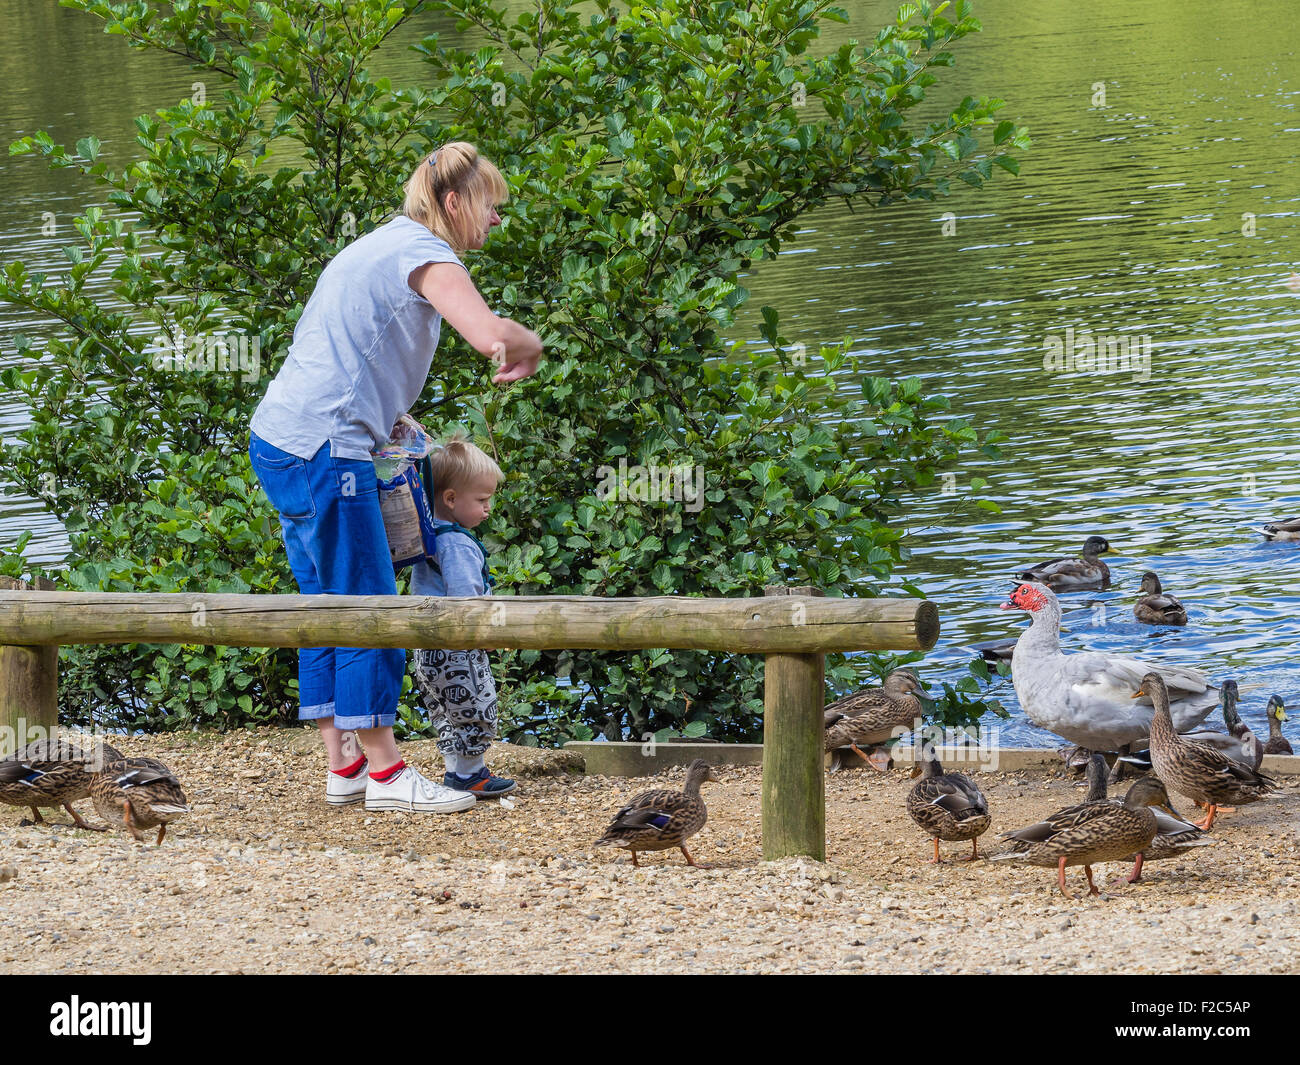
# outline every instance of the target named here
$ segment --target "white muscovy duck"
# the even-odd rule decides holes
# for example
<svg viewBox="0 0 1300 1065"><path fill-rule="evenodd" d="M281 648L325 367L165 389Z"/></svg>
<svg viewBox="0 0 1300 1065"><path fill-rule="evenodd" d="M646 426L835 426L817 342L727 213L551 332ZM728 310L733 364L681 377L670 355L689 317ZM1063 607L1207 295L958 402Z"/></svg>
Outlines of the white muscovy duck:
<svg viewBox="0 0 1300 1065"><path fill-rule="evenodd" d="M1018 640L1012 659L1012 680L1018 699L1030 722L1088 750L1119 751L1148 736L1154 710L1150 697L1135 698L1145 674L1155 671L1164 679L1171 698L1171 711L1176 729L1181 732L1196 727L1218 705L1219 693L1203 673L1182 667L1167 665L1157 667L1138 659L1101 652L1062 653L1059 641L1061 610L1055 593L1039 582L1020 584L1001 608L1025 610L1031 615L1032 625Z"/></svg>

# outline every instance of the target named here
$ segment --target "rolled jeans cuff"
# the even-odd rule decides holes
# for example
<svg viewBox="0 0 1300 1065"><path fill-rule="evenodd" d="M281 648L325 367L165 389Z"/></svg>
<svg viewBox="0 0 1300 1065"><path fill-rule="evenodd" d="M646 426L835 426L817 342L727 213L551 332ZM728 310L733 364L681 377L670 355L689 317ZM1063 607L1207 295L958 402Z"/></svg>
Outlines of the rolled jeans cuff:
<svg viewBox="0 0 1300 1065"><path fill-rule="evenodd" d="M396 719L396 712L393 713L346 717L335 715L334 720L335 727L342 731L359 730L394 726Z"/></svg>
<svg viewBox="0 0 1300 1065"><path fill-rule="evenodd" d="M335 702L331 700L330 702L311 706L300 706L298 714L298 720L318 720L335 716Z"/></svg>

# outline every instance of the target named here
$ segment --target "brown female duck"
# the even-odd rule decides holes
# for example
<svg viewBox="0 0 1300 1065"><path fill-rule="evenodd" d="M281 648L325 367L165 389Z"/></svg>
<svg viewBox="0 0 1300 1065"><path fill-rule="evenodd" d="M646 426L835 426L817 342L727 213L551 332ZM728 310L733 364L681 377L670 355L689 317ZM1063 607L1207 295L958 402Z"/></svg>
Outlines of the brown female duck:
<svg viewBox="0 0 1300 1065"><path fill-rule="evenodd" d="M189 811L188 801L176 777L164 763L151 757L121 758L108 766L92 780L90 794L98 813L111 823L123 825L136 841L143 841L142 829L158 828L157 844L161 844L165 835L167 824Z"/></svg>
<svg viewBox="0 0 1300 1065"><path fill-rule="evenodd" d="M1159 780L1144 777L1130 789L1123 804L1107 801L1088 802L1053 815L1049 819L1003 835L1007 839L1026 846L997 856L993 860L1022 860L1034 865L1057 868L1059 890L1068 898L1074 898L1065 887L1065 869L1069 866L1083 865L1091 894L1100 894L1093 880L1091 865L1103 862L1125 860L1137 853L1139 857L1135 875L1140 870L1140 855L1153 841L1158 831L1158 820L1150 807L1167 801L1167 795Z"/></svg>
<svg viewBox="0 0 1300 1065"><path fill-rule="evenodd" d="M898 729L913 729L924 711L919 697L925 692L915 674L908 670L897 670L889 674L881 687L870 688L845 696L826 707L824 713L824 749L829 752L847 748L855 752L877 770L884 771L890 762L887 752L874 750L869 757L861 748L882 744L898 734ZM837 759L832 769L840 765Z"/></svg>
<svg viewBox="0 0 1300 1065"><path fill-rule="evenodd" d="M1175 857L1202 846L1211 845L1216 841L1193 823L1187 821L1173 808L1164 785L1160 783L1160 790L1164 793L1163 810L1152 808L1157 821L1157 833L1150 844L1141 852L1129 856L1127 860L1135 861L1134 871L1127 879L1132 884L1140 880L1143 863ZM1160 782L1157 777L1148 777L1143 780Z"/></svg>
<svg viewBox="0 0 1300 1065"><path fill-rule="evenodd" d="M637 865L637 852L662 850L678 846L689 865L697 865L685 845L685 840L700 830L707 821L707 809L700 794L701 785L706 781L718 782L719 777L703 759L696 759L689 765L683 790L657 789L638 794L617 812L596 846L616 846L631 851L633 866Z"/></svg>
<svg viewBox="0 0 1300 1065"><path fill-rule="evenodd" d="M1159 577L1152 571L1147 571L1142 574L1141 588L1142 596L1134 606L1134 614L1137 621L1148 624L1158 625L1183 626L1187 624L1186 610L1178 599L1170 595L1164 594Z"/></svg>
<svg viewBox="0 0 1300 1065"><path fill-rule="evenodd" d="M1148 673L1143 678L1135 698L1144 694L1153 700L1154 708L1150 738L1150 754L1154 770L1166 786L1206 805L1208 814L1203 822L1196 822L1196 827L1207 830L1212 826L1218 807L1255 802L1267 796L1276 785L1270 777L1232 758L1208 744L1189 741L1178 734L1173 725L1166 686L1158 673Z"/></svg>
<svg viewBox="0 0 1300 1065"><path fill-rule="evenodd" d="M32 742L13 755L0 760L0 802L32 809L34 823L44 823L39 807L63 806L71 816L76 827L96 831L105 831L105 827L88 824L70 804L87 797L96 771L107 762L119 760L124 756L106 742L66 735Z"/></svg>
<svg viewBox="0 0 1300 1065"><path fill-rule="evenodd" d="M978 837L988 830L991 822L987 801L975 784L963 774L952 772L945 774L931 747L927 744L911 775L921 777L908 794L906 804L907 813L933 840L934 856L927 864L940 864L939 841L972 841L972 851L966 860L978 859Z"/></svg>

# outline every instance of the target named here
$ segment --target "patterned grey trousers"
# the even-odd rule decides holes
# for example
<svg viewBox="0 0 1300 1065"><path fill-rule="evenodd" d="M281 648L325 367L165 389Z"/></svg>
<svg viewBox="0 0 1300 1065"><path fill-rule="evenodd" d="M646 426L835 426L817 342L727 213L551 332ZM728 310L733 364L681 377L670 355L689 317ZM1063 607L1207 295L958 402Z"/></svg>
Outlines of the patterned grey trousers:
<svg viewBox="0 0 1300 1065"><path fill-rule="evenodd" d="M480 649L465 650L415 649L414 676L430 721L438 731L437 745L440 751L460 755L476 755L484 753L496 737L498 701L487 652Z"/></svg>

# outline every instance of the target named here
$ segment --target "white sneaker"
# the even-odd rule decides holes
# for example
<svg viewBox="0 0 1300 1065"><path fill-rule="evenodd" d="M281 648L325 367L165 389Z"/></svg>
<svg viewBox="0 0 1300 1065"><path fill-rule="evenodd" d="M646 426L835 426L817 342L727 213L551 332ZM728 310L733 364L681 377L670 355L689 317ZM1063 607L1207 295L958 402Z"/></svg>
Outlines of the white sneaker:
<svg viewBox="0 0 1300 1065"><path fill-rule="evenodd" d="M449 813L470 809L476 805L477 799L472 793L457 791L432 782L408 765L401 773L387 783L382 785L370 777L365 790L365 810L370 811L387 811Z"/></svg>
<svg viewBox="0 0 1300 1065"><path fill-rule="evenodd" d="M348 805L362 801L366 794L368 778L368 762L364 762L359 772L352 778L344 777L331 771L327 771L326 799L329 804L337 806Z"/></svg>

